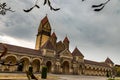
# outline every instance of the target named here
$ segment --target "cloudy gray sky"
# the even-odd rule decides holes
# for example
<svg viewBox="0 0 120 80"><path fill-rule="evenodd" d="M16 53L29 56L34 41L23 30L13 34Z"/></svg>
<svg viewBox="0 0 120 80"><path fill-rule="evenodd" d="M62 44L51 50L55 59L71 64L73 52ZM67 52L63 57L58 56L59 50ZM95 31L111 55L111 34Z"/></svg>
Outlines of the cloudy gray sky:
<svg viewBox="0 0 120 80"><path fill-rule="evenodd" d="M76 46L77 46L81 52L82 52L86 59L98 61L103 61L108 57L112 59L114 63L119 64L120 64L120 35L119 37L120 29L120 0L111 0L105 7L101 12L94 12L92 8L91 7L92 4L97 4L107 1L105 0L87 0L83 2L80 0L51 0L52 5L55 7L59 7L62 9L56 12L52 11L51 11L47 5L43 7L43 0L39 0L40 9L34 9L29 13L27 13L23 12L23 9L27 9L31 7L35 1L36 0L0 0L0 3L4 1L8 3L8 6L11 6L14 11L15 9L14 13L9 12L4 16L0 15L0 42L4 42L10 44L26 47L33 48L34 50L35 45L37 30L40 23L40 21L47 13L52 29L55 29L56 34L58 37L58 41L63 40L66 35L67 35L70 41L70 47L71 53Z"/></svg>

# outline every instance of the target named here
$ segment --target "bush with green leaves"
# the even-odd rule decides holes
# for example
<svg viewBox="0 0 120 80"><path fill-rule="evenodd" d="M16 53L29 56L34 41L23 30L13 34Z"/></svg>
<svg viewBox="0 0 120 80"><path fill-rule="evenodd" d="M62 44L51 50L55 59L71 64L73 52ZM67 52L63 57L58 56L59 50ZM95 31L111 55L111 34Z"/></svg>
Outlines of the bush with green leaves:
<svg viewBox="0 0 120 80"><path fill-rule="evenodd" d="M42 72L41 77L42 79L46 79L47 77L47 67L45 66L42 67Z"/></svg>

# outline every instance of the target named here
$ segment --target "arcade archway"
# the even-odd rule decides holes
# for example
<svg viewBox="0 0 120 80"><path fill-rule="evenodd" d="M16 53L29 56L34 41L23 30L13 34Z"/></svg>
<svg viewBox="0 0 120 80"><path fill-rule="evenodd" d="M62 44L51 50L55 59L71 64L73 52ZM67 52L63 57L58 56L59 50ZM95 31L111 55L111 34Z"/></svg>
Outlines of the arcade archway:
<svg viewBox="0 0 120 80"><path fill-rule="evenodd" d="M35 60L34 59L32 63L33 71L34 72L39 72L40 68L40 61L36 59Z"/></svg>
<svg viewBox="0 0 120 80"><path fill-rule="evenodd" d="M47 61L46 65L47 67L47 71L50 72L51 72L52 66L52 65L51 61Z"/></svg>
<svg viewBox="0 0 120 80"><path fill-rule="evenodd" d="M5 64L11 64L11 65L14 64L12 65L16 64L17 60L15 56L7 56L5 59ZM16 71L16 66L7 66L5 65L4 69L5 67L4 71Z"/></svg>
<svg viewBox="0 0 120 80"><path fill-rule="evenodd" d="M23 58L19 61L23 61L23 67L22 71L24 72L28 71L29 66L30 62L28 58L25 57Z"/></svg>
<svg viewBox="0 0 120 80"><path fill-rule="evenodd" d="M68 61L64 61L62 65L63 67L63 73L65 74L69 74L69 62Z"/></svg>

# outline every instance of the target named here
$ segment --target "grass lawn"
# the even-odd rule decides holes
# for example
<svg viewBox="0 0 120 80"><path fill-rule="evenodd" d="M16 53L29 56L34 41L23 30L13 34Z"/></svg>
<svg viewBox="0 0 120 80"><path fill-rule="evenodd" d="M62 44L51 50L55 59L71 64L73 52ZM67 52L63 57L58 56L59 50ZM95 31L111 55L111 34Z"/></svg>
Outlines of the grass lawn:
<svg viewBox="0 0 120 80"><path fill-rule="evenodd" d="M117 77L114 79L109 78L108 80L120 80L120 77Z"/></svg>

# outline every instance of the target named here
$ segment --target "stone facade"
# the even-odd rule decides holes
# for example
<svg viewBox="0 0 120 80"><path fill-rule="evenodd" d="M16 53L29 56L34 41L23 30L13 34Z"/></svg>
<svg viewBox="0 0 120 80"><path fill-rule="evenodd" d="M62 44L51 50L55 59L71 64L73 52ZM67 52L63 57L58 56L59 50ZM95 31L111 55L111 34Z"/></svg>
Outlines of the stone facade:
<svg viewBox="0 0 120 80"><path fill-rule="evenodd" d="M48 19L46 15L42 20L38 29L38 32L36 40L36 44L35 49L31 49L7 44L6 45L8 49L8 51L6 55L1 58L1 60L2 60L6 63L14 64L19 61L24 60L24 66L22 70L22 72L24 72L28 70L28 68L30 65L33 66L33 71L36 72L41 72L42 66L46 65L48 67L48 71L49 73L64 74L68 74L85 75L90 75L101 76L105 76L107 73L108 72L112 74L112 68L114 65L114 63L108 58L103 62L98 62L84 59L84 55L83 55L76 46L72 53L69 49L69 44L70 42L67 36L65 38L63 41L58 41L57 43L57 37L54 31L51 35L51 27ZM13 72L17 71L17 66L11 66L1 65L0 67L0 71L5 72ZM2 43L0 43L0 54L3 50Z"/></svg>

